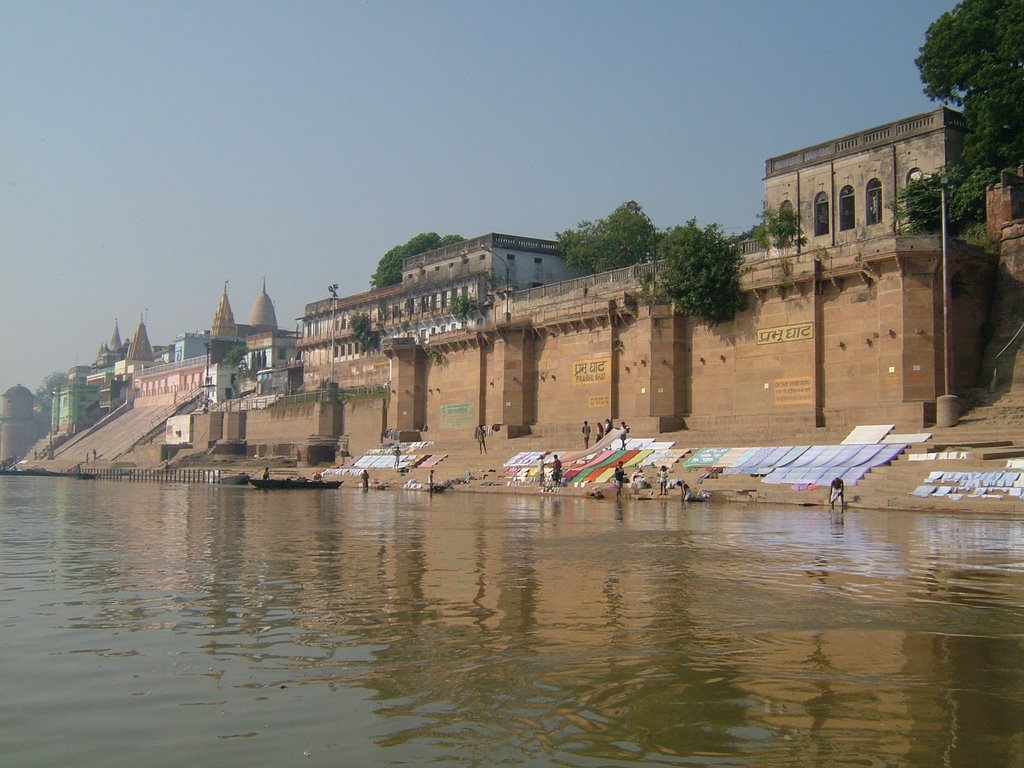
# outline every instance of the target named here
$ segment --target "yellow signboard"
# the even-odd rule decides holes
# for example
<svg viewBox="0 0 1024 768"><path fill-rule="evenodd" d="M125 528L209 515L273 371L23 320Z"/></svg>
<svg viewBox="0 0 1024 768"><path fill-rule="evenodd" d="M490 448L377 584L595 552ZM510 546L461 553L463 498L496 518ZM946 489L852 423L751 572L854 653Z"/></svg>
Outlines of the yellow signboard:
<svg viewBox="0 0 1024 768"><path fill-rule="evenodd" d="M781 343L792 341L813 339L813 323L804 323L766 328L757 330L757 345Z"/></svg>
<svg viewBox="0 0 1024 768"><path fill-rule="evenodd" d="M813 404L813 383L811 377L793 377L774 380L774 405L796 405Z"/></svg>
<svg viewBox="0 0 1024 768"><path fill-rule="evenodd" d="M610 382L611 366L611 361L610 357L573 361L573 385L605 384Z"/></svg>

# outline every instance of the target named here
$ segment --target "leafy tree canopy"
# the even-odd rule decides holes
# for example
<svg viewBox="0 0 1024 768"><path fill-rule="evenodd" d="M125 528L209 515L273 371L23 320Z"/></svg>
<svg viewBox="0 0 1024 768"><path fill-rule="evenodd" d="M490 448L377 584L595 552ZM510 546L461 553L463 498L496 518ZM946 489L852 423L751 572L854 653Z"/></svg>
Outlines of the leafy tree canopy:
<svg viewBox="0 0 1024 768"><path fill-rule="evenodd" d="M460 294L452 298L449 307L451 313L453 317L461 322L465 322L473 311L477 309L475 301L466 296Z"/></svg>
<svg viewBox="0 0 1024 768"><path fill-rule="evenodd" d="M924 44L915 62L919 68L925 92L931 99L962 108L968 124L963 158L971 170L983 167L1003 169L1024 161L1024 4L1019 0L962 0L953 10L943 14L928 27Z"/></svg>
<svg viewBox="0 0 1024 768"><path fill-rule="evenodd" d="M807 239L799 225L799 218L793 205L786 200L776 208L766 207L759 217L762 223L753 230L753 238L761 248L767 251L773 249L786 256L792 249L806 245Z"/></svg>
<svg viewBox="0 0 1024 768"><path fill-rule="evenodd" d="M592 272L599 272L640 263L653 261L659 239L659 233L640 205L634 201L629 201L619 206L607 217L596 221L581 221L575 229L569 229L555 234L567 265Z"/></svg>
<svg viewBox="0 0 1024 768"><path fill-rule="evenodd" d="M371 277L371 289L377 289L400 283L402 279L402 267L403 261L407 256L412 256L465 240L461 235L453 234L442 236L435 232L426 232L414 236L404 244L395 246L382 256L374 273Z"/></svg>
<svg viewBox="0 0 1024 768"><path fill-rule="evenodd" d="M46 376L41 383L36 389L34 393L38 401L46 404L45 408L49 409L53 391L60 387L66 387L68 382L68 377L65 372L55 371Z"/></svg>
<svg viewBox="0 0 1024 768"><path fill-rule="evenodd" d="M970 238L981 237L985 227L985 191L995 172L992 168L979 167L972 170L962 163L939 172L910 181L898 194L893 206L897 229L915 234L933 234L941 231L941 189L945 175L947 188L947 225L951 233Z"/></svg>
<svg viewBox="0 0 1024 768"><path fill-rule="evenodd" d="M223 357L223 362L229 366L242 369L248 349L246 344L236 344L226 351Z"/></svg>
<svg viewBox="0 0 1024 768"><path fill-rule="evenodd" d="M740 287L740 276L744 257L719 224L710 224L702 229L695 219L690 219L686 224L669 230L662 238L658 252L661 264L658 280L660 289L673 303L677 311L716 324L734 319L736 312L745 308L745 300Z"/></svg>
<svg viewBox="0 0 1024 768"><path fill-rule="evenodd" d="M354 337L366 353L378 349L380 342L380 334L372 329L372 322L367 314L358 313L351 316L349 324Z"/></svg>

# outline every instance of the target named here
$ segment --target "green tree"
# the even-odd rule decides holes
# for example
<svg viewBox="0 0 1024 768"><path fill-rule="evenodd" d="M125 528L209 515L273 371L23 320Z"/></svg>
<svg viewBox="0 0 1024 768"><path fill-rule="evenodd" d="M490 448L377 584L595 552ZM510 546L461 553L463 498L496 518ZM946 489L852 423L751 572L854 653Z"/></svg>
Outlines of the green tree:
<svg viewBox="0 0 1024 768"><path fill-rule="evenodd" d="M461 235L451 234L442 237L436 231L417 234L404 244L393 247L379 260L377 267L371 278L371 289L377 289L400 283L402 279L402 267L404 259L408 256L412 256L465 240Z"/></svg>
<svg viewBox="0 0 1024 768"><path fill-rule="evenodd" d="M50 430L51 426L53 399L53 393L59 388L65 388L68 384L68 377L65 372L55 371L46 376L41 383L34 391L35 399L32 421L32 429L33 435L37 439L47 434Z"/></svg>
<svg viewBox="0 0 1024 768"><path fill-rule="evenodd" d="M449 307L451 313L453 317L461 322L465 322L473 311L477 309L475 301L466 296L460 294L452 298Z"/></svg>
<svg viewBox="0 0 1024 768"><path fill-rule="evenodd" d="M607 217L594 222L583 220L575 227L555 234L567 265L592 272L598 272L653 261L659 240L659 233L640 205L632 200L619 206Z"/></svg>
<svg viewBox="0 0 1024 768"><path fill-rule="evenodd" d="M925 92L931 99L963 109L967 124L963 159L971 170L984 167L1003 169L1024 161L1024 4L1019 0L962 0L954 9L943 14L929 26L920 54L915 61L919 69Z"/></svg>
<svg viewBox="0 0 1024 768"><path fill-rule="evenodd" d="M223 358L223 362L227 365L237 369L242 373L247 375L249 373L246 355L248 351L247 344L237 344L228 349Z"/></svg>
<svg viewBox="0 0 1024 768"><path fill-rule="evenodd" d="M759 217L762 223L753 230L753 238L761 248L767 251L773 249L777 251L782 255L788 255L794 248L806 245L807 239L800 226L798 216L792 204L785 200L776 208L766 207Z"/></svg>
<svg viewBox="0 0 1024 768"><path fill-rule="evenodd" d="M740 275L744 257L719 224L710 224L702 228L691 218L686 224L669 230L662 238L659 249L661 264L658 280L661 290L673 303L677 311L716 324L734 319L736 312L745 308L746 302L740 287Z"/></svg>
<svg viewBox="0 0 1024 768"><path fill-rule="evenodd" d="M365 353L375 350L379 347L380 338L379 333L373 330L371 321L369 316L365 314L359 313L351 316L349 324L354 337Z"/></svg>
<svg viewBox="0 0 1024 768"><path fill-rule="evenodd" d="M957 164L935 173L910 181L898 194L892 206L897 231L918 234L932 234L940 232L942 223L941 188L945 176L947 189L947 223L950 233L977 240L984 237L986 216L985 203L985 193L995 171L987 167L970 168L964 164Z"/></svg>
<svg viewBox="0 0 1024 768"><path fill-rule="evenodd" d="M34 393L38 401L49 404L52 400L52 393L59 387L66 387L68 383L68 377L65 372L55 371L46 376L41 383L36 389Z"/></svg>

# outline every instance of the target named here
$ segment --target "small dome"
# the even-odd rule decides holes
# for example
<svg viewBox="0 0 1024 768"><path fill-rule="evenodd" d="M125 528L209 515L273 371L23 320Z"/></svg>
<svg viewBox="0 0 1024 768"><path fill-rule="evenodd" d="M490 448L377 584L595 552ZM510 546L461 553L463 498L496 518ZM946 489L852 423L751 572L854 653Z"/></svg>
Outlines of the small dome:
<svg viewBox="0 0 1024 768"><path fill-rule="evenodd" d="M254 301L249 317L249 325L255 329L268 330L278 328L275 310L272 302L270 298L267 294L264 280L263 288Z"/></svg>
<svg viewBox="0 0 1024 768"><path fill-rule="evenodd" d="M8 399L27 398L35 398L32 392L22 385L18 384L18 385L13 386L3 393L3 397Z"/></svg>

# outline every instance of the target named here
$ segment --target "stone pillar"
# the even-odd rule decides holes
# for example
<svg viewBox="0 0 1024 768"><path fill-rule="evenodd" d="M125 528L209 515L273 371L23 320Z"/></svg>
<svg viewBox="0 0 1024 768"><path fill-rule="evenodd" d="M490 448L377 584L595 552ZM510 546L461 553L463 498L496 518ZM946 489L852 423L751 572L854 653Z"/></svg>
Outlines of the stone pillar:
<svg viewBox="0 0 1024 768"><path fill-rule="evenodd" d="M638 382L643 408L642 415L654 417L669 417L675 415L675 335L674 312L670 305L640 306L637 320L638 336L645 341L638 363Z"/></svg>
<svg viewBox="0 0 1024 768"><path fill-rule="evenodd" d="M425 402L422 370L425 356L417 343L411 339L389 339L386 344L384 351L391 363L391 394L388 423L402 432L419 430L424 420Z"/></svg>
<svg viewBox="0 0 1024 768"><path fill-rule="evenodd" d="M495 337L493 370L489 371L485 388L489 396L493 396L497 402L497 411L501 416L501 421L511 437L528 431L529 419L526 412L528 384L525 373L527 355L533 353L530 348L532 337L524 327L504 327L497 330Z"/></svg>
<svg viewBox="0 0 1024 768"><path fill-rule="evenodd" d="M936 426L941 428L944 427L952 427L958 424L960 412L960 399L954 395L944 395L937 398L936 405Z"/></svg>

